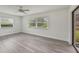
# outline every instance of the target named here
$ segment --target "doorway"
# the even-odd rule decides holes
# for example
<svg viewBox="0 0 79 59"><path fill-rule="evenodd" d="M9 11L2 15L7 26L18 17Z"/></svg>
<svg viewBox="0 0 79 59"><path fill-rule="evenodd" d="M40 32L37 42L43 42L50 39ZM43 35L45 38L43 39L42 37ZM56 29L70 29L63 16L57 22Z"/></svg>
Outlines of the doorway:
<svg viewBox="0 0 79 59"><path fill-rule="evenodd" d="M73 10L72 15L72 43L77 52L79 53L79 6L77 6L77 8Z"/></svg>

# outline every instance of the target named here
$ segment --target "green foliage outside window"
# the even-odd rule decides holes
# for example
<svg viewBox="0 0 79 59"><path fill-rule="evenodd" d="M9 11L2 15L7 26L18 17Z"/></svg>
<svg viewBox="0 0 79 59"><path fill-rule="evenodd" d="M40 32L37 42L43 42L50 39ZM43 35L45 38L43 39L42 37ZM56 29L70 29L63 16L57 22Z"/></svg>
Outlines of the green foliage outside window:
<svg viewBox="0 0 79 59"><path fill-rule="evenodd" d="M76 36L76 41L79 42L79 30L76 30L75 34Z"/></svg>
<svg viewBox="0 0 79 59"><path fill-rule="evenodd" d="M12 27L13 27L13 20L11 19L1 19L1 23L0 21L1 28Z"/></svg>
<svg viewBox="0 0 79 59"><path fill-rule="evenodd" d="M29 27L34 28L39 28L44 29L48 29L48 20L46 18L42 17L37 17L39 18L35 18L35 20L30 20Z"/></svg>
<svg viewBox="0 0 79 59"><path fill-rule="evenodd" d="M29 23L29 27L36 27L36 24L34 23Z"/></svg>
<svg viewBox="0 0 79 59"><path fill-rule="evenodd" d="M48 28L48 24L46 23L39 23L36 25L40 28L44 28L47 29Z"/></svg>

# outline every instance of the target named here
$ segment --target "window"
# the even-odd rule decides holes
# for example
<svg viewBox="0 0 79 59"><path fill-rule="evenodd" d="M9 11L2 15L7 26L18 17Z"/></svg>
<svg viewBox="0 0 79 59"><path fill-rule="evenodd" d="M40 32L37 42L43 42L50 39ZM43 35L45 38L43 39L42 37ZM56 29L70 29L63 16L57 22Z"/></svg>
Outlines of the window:
<svg viewBox="0 0 79 59"><path fill-rule="evenodd" d="M29 27L32 28L36 28L36 20L30 20Z"/></svg>
<svg viewBox="0 0 79 59"><path fill-rule="evenodd" d="M48 29L48 17L38 17L33 20L30 20L29 27L35 28Z"/></svg>
<svg viewBox="0 0 79 59"><path fill-rule="evenodd" d="M1 19L0 24L1 28L9 27L13 27L13 19L7 18L1 18L0 21Z"/></svg>

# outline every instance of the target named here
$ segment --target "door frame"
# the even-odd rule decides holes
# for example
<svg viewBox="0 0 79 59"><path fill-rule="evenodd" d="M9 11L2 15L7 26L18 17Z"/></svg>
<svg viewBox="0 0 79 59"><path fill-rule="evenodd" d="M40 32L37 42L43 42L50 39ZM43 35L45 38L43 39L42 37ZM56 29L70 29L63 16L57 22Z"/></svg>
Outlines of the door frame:
<svg viewBox="0 0 79 59"><path fill-rule="evenodd" d="M77 49L74 44L74 13L79 7L78 5L72 12L72 44L75 49L77 53L79 53Z"/></svg>

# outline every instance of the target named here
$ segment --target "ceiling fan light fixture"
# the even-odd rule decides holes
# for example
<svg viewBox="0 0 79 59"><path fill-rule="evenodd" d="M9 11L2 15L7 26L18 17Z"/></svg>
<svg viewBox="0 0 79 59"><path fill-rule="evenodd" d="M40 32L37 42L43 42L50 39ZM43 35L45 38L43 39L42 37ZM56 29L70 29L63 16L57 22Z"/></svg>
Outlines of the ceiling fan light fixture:
<svg viewBox="0 0 79 59"><path fill-rule="evenodd" d="M24 9L23 6L19 6L19 7L18 11L22 13L27 14L26 12L31 10L27 9Z"/></svg>

